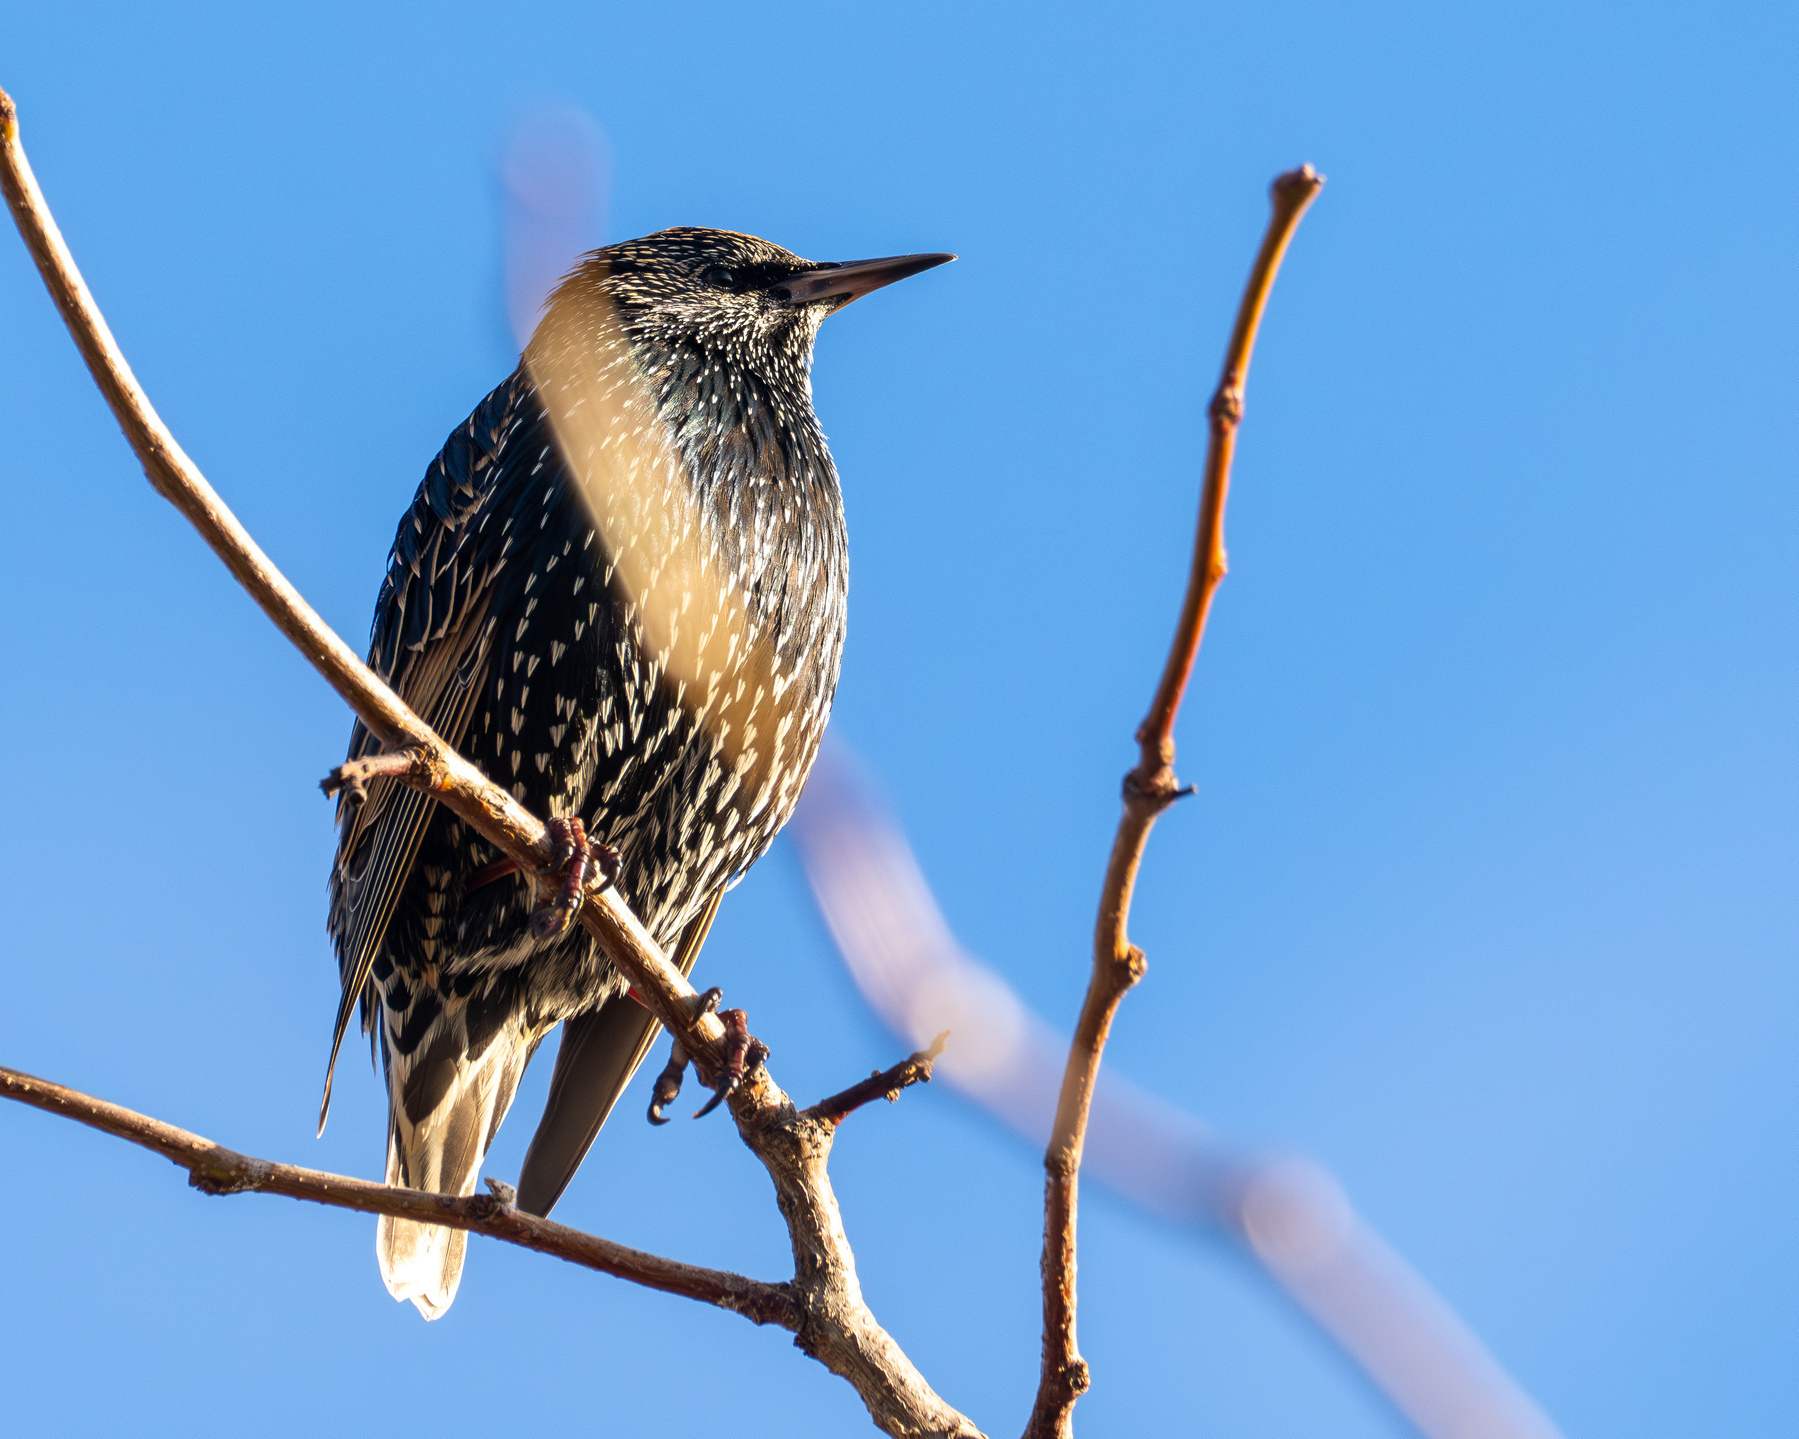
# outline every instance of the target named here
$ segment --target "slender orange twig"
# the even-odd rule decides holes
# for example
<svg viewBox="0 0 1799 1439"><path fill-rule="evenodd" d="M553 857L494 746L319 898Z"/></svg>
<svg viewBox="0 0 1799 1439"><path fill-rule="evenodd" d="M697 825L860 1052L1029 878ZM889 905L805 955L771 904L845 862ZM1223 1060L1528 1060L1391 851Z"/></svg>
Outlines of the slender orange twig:
<svg viewBox="0 0 1799 1439"><path fill-rule="evenodd" d="M1143 975L1146 960L1127 935L1130 904L1144 848L1156 818L1183 793L1174 774L1173 727L1203 635L1214 592L1226 572L1223 521L1248 366L1270 290L1296 226L1324 182L1309 165L1277 177L1271 188L1273 211L1241 301L1220 380L1209 407L1210 430L1192 569L1175 636L1150 711L1137 732L1140 760L1124 779L1123 810L1105 876L1094 939L1094 968L1066 1064L1054 1127L1046 1155L1045 1237L1041 1264L1044 1314L1041 1378L1024 1439L1062 1439L1071 1434L1074 1403L1091 1382L1076 1341L1076 1228L1079 1170L1095 1080L1113 1016L1124 993Z"/></svg>

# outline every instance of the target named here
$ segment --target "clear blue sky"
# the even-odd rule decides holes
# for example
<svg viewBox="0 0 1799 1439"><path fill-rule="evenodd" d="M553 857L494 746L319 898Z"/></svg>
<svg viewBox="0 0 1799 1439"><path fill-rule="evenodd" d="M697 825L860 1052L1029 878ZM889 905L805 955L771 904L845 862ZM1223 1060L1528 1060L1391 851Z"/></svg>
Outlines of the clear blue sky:
<svg viewBox="0 0 1799 1439"><path fill-rule="evenodd" d="M360 644L396 519L445 434L513 364L500 297L498 154L517 115L544 100L588 109L614 150L610 239L688 223L753 231L816 259L953 249L961 262L859 304L823 332L816 398L847 484L854 580L838 725L882 776L964 941L1059 1024L1074 1014L1119 779L1179 599L1214 367L1275 172L1308 159L1331 178L1280 280L1251 384L1229 537L1233 562L1181 732L1183 774L1201 790L1158 830L1137 913L1151 976L1127 1004L1110 1057L1121 1071L1248 1139L1312 1152L1578 1439L1785 1432L1799 1403L1799 974L1795 970L1795 322L1795 18L1776 5L1022 7L309 6L304 10L15 4L0 55L39 176L112 326L174 432L293 580ZM383 1101L353 1055L322 1142L311 1134L337 981L322 928L332 823L315 781L342 753L349 717L142 480L11 233L0 235L6 819L0 838L0 1058L261 1154L367 1175L379 1172ZM0 1108L11 1217L0 1243L0 1429L23 1434L313 1432L866 1433L854 1396L771 1330L479 1242L451 1316L429 1328L380 1288L369 1220L268 1199L204 1200L161 1162L33 1112ZM1037 1157L938 1088L852 1121L833 1162L870 1300L939 1388L997 1435L1018 1431L1036 1378ZM1096 1196L1084 1210L1082 1341L1097 1376L1081 1433L1393 1436L1402 1426L1238 1259ZM789 1271L766 1181L721 1120L650 1131L626 1103L558 1216L624 1241L773 1278ZM808 1100L897 1057L844 978L781 847L727 903L703 969L751 1012L786 1086ZM491 1170L515 1172L543 1074L502 1136Z"/></svg>

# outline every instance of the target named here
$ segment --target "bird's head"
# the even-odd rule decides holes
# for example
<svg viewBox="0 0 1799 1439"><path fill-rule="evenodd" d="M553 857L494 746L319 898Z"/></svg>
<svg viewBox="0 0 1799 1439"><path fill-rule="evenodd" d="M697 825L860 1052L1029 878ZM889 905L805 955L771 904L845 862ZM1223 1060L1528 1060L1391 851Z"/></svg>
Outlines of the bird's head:
<svg viewBox="0 0 1799 1439"><path fill-rule="evenodd" d="M806 371L817 330L824 319L866 293L956 258L949 254L920 254L843 263L809 261L753 235L682 226L601 249L586 257L557 290L551 305L589 301L603 295L633 342L659 350L709 349L772 380Z"/></svg>

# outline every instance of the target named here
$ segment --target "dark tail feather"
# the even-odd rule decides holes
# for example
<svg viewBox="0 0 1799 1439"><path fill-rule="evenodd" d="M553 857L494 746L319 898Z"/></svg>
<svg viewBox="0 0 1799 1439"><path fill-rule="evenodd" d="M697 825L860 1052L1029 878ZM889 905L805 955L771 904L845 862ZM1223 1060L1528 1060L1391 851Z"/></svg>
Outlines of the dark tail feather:
<svg viewBox="0 0 1799 1439"><path fill-rule="evenodd" d="M626 1085L647 1054L661 1027L649 1012L629 997L619 997L564 1024L546 1107L525 1158L519 1179L517 1205L526 1212L546 1217L572 1179ZM690 973L722 898L723 888L715 892L684 932L674 960L684 973Z"/></svg>

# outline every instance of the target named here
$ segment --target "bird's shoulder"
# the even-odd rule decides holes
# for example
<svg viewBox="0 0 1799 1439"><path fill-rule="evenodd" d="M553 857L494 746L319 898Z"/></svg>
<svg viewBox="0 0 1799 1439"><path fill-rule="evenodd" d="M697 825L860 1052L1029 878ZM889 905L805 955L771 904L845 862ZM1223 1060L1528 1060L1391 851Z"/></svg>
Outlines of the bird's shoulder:
<svg viewBox="0 0 1799 1439"><path fill-rule="evenodd" d="M467 618L472 603L488 591L517 542L506 499L547 462L554 462L553 439L531 382L521 368L491 393L450 436L426 473L398 527L390 552L371 631L370 663L385 679L403 685L408 664L432 644L454 634Z"/></svg>

